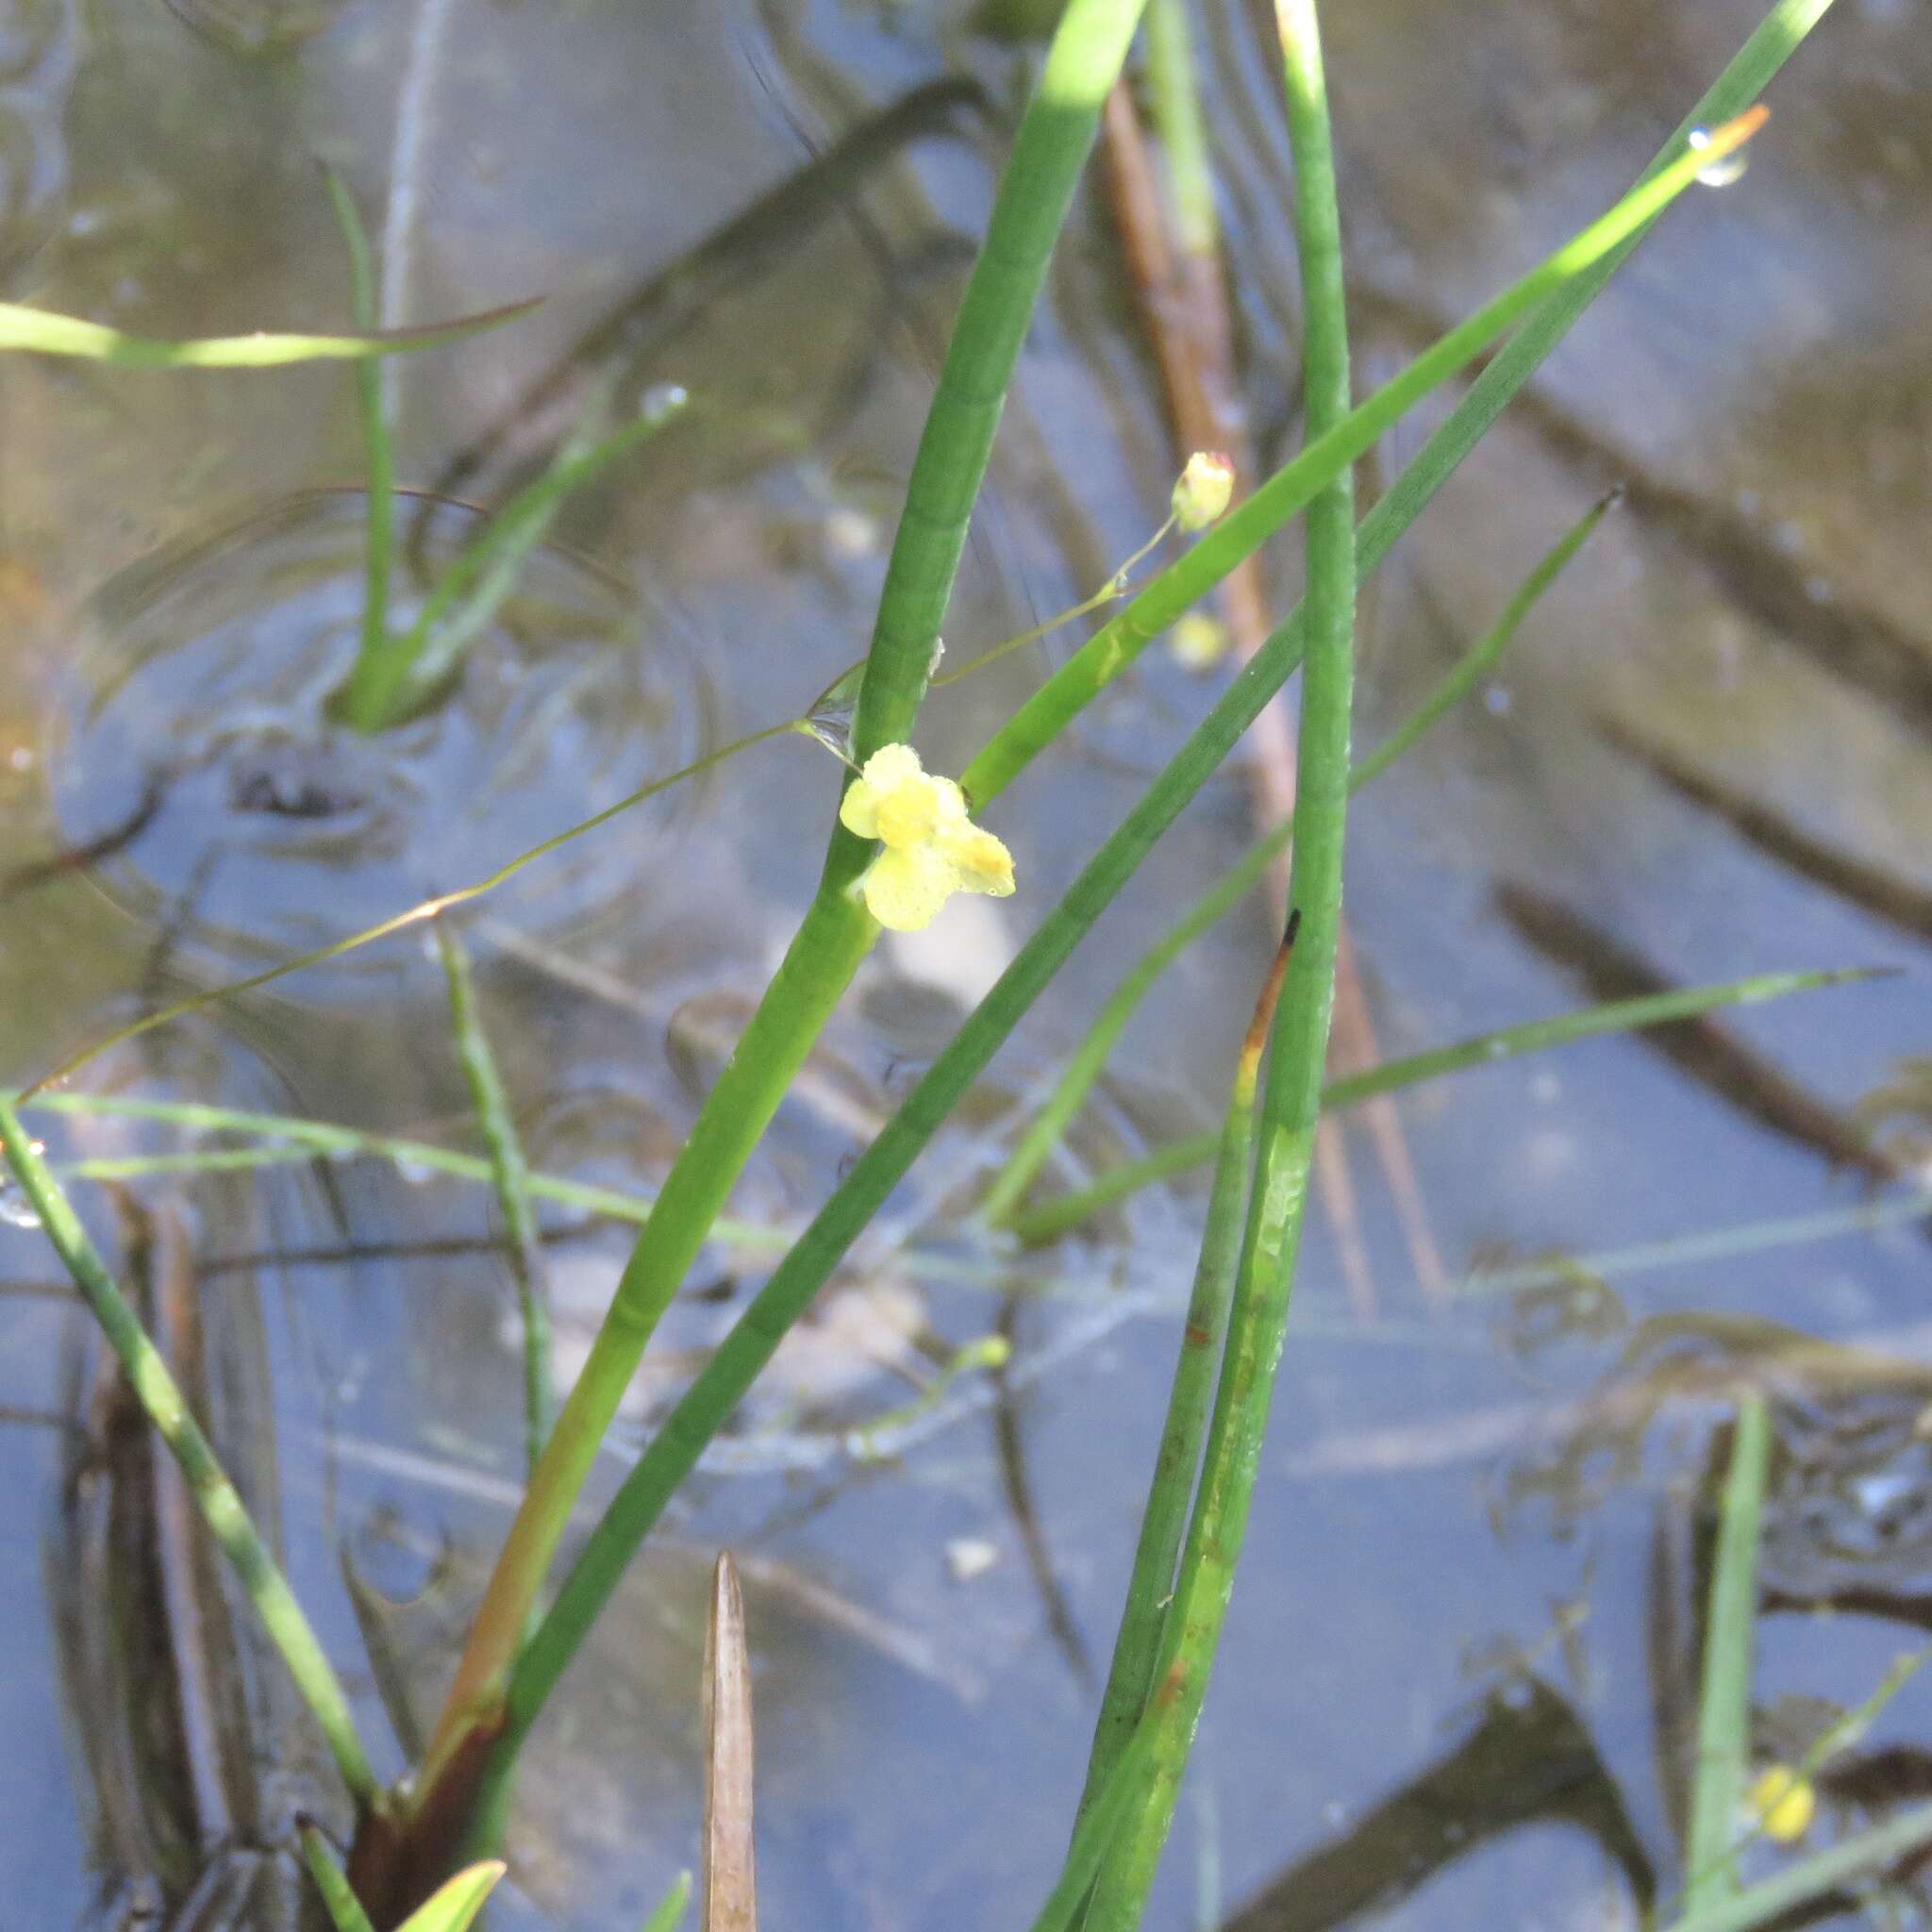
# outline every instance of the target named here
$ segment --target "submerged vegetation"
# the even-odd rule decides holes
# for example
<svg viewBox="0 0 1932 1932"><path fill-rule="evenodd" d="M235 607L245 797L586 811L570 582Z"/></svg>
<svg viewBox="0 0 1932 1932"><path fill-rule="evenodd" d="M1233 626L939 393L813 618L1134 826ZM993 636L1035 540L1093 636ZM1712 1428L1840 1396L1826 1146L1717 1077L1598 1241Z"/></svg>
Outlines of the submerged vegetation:
<svg viewBox="0 0 1932 1932"><path fill-rule="evenodd" d="M185 993L166 983L0 1100L0 1143L18 1193L95 1320L324 1740L347 1803L342 1843L308 1824L300 1835L318 1893L341 1931L462 1932L502 1873L522 1755L627 1569L848 1257L949 1123L974 1105L990 1063L1180 815L1300 672L1291 808L1130 966L1001 1159L952 1211L1002 1261L1087 1227L1156 1181L1211 1162L1176 1361L1082 1790L1067 1793L1070 1845L1036 1932L1130 1932L1141 1921L1184 1783L1259 1485L1319 1138L1342 1109L1471 1067L1649 1028L1750 1090L1760 1120L1802 1138L1813 1117L1739 1070L1713 1012L1806 992L1814 1007L1866 974L1769 963L1721 985L1600 975L1624 955L1605 936L1574 942L1597 1005L1331 1074L1330 1037L1354 993L1342 915L1349 802L1481 688L1541 598L1586 548L1615 497L1606 496L1549 546L1491 626L1372 752L1353 754L1358 599L1401 538L1653 226L1680 196L1729 178L1753 139L1775 140L1757 98L1828 10L1829 0L1779 0L1639 181L1565 244L1372 386L1353 367L1339 179L1315 0L1274 8L1301 291L1299 451L1271 473L1195 446L1177 474L1167 524L1049 628L1103 613L1058 668L997 722L954 779L921 752L927 690L991 665L1029 631L939 678L943 625L1028 327L1109 100L1145 17L1174 191L1186 204L1192 90L1188 15L1174 0L1074 0L1058 10L958 313L906 490L863 663L819 695L788 691L767 711L799 708L637 783L585 753L609 794L592 814L531 827L480 875L449 877L438 818L470 801L430 796L410 825L423 891ZM372 1160L491 1190L514 1291L524 1358L522 1491L419 1760L387 1780L356 1702L197 1404L67 1190L281 1164ZM602 835L612 840L645 803L798 738L842 767L819 884L649 1195L555 1172L526 1144L501 1060L529 1041L491 1039L471 959L477 901ZM374 256L351 192L328 181L347 253L354 332L160 342L30 308L0 305L0 348L93 358L120 369L266 368L328 358L355 361L367 484L354 638L327 669L314 714L324 747L407 758L475 707L525 705L576 760L567 734L625 640L542 641L551 611L526 575L560 513L618 465L658 462L673 429L701 431L706 399L648 389L620 418L619 383L604 381L536 474L437 559L406 538L418 509L399 492L380 358L515 322L525 308L387 332ZM1751 1671L1779 1376L1803 1378L1776 1349L1771 1399L1734 1360L1691 1391L1727 1415L1707 1491L1723 1498L1693 1646L1701 1659L1680 1882L1646 1903L1656 1923L1699 1932L1778 1921L1875 1882L1932 1841L1924 1807L1758 1869L1765 1845L1801 1842L1857 1724L1768 1761L1753 1742ZM480 1154L309 1117L88 1081L117 1047L376 941L422 926L467 1091ZM956 894L1008 896L1029 935L808 1217L790 1224L726 1211L782 1105L807 1089L823 1035L883 931L918 933L961 913ZM1242 662L1067 887L1037 887L1008 842L1004 794L1082 729L1083 713L1299 523L1303 600L1242 644ZM1257 966L1252 1015L1215 1128L1059 1186L1056 1167L1154 983L1286 864L1279 952ZM590 1484L661 1325L704 1256L741 1250L774 1264L608 1495ZM740 1823L707 1829L708 1924L749 1924L749 1666L728 1563L713 1603L712 1795L742 1780ZM541 1206L567 1206L630 1230L635 1246L560 1405ZM912 1403L848 1427L854 1461L876 1459L957 1397L955 1385L1011 1374L1006 1335L977 1336L941 1351ZM63 1159L33 1128L87 1118L180 1129L178 1150ZM1359 519L1357 468L1417 407L1461 375L1468 386ZM1624 1453L1657 1374L1634 1343L1622 1390L1579 1422L1574 1461L1588 1461L1604 1430ZM326 821L349 811L305 765L248 778L281 819ZM908 1275L962 1265L941 1242L906 1244ZM1876 1182L1906 1171L1860 1136L1852 1157ZM1503 904L1519 927L1538 923L1527 889ZM652 1924L669 1928L685 1905L675 1886Z"/></svg>

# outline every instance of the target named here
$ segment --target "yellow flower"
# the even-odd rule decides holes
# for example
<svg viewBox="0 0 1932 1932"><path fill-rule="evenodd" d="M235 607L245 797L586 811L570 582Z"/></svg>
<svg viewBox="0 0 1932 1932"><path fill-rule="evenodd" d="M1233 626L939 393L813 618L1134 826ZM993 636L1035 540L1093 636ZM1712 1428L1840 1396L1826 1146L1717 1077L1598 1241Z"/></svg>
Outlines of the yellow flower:
<svg viewBox="0 0 1932 1932"><path fill-rule="evenodd" d="M1790 1844L1803 1839L1817 1810L1814 1788L1785 1765L1772 1765L1754 1782L1747 1795L1746 1805L1767 1837L1776 1842Z"/></svg>
<svg viewBox="0 0 1932 1932"><path fill-rule="evenodd" d="M1005 897L1014 891L1013 861L1003 841L972 823L963 794L955 781L924 773L917 753L906 744L888 744L873 755L844 795L840 808L841 822L858 837L879 840L882 849L858 883L870 912L883 926L901 931L920 930L931 922L953 891L972 891Z"/></svg>
<svg viewBox="0 0 1932 1932"><path fill-rule="evenodd" d="M1234 464L1226 455L1204 451L1191 454L1174 487L1171 501L1172 515L1183 531L1191 533L1205 528L1224 515L1231 501L1235 480Z"/></svg>

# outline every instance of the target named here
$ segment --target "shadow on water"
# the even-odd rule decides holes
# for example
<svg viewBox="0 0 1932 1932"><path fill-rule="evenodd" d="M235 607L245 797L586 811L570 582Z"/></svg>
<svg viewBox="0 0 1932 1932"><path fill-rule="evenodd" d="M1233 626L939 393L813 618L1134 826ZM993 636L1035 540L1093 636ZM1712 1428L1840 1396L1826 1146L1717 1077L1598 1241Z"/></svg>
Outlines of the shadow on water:
<svg viewBox="0 0 1932 1932"><path fill-rule="evenodd" d="M1924 545L1932 45L1908 8L1842 5L1781 83L1775 119L1740 187L1675 211L1378 579L1362 635L1361 740L1369 746L1493 620L1532 560L1608 483L1625 501L1511 647L1481 700L1366 796L1355 819L1350 916L1391 1054L1558 1008L1784 966L1893 965L1897 977L1464 1074L1403 1101L1431 1227L1453 1270L1531 1255L1543 1286L1426 1317L1377 1188L1364 1193L1365 1242L1389 1291L1376 1323L1351 1319L1330 1228L1313 1230L1251 1545L1192 1781L1150 1924L1221 1920L1246 1932L1668 1914L1681 1887L1685 1792L1725 1416L1740 1391L1770 1400L1774 1427L1752 1740L1762 1762L1789 1760L1932 1630L1927 1250L1902 1210L1924 1174L1932 563ZM9 293L163 335L345 314L344 275L312 158L348 179L371 225L392 302L410 317L548 291L515 329L388 375L407 498L397 524L420 566L458 541L608 390L624 407L674 381L691 416L605 475L561 518L448 702L373 744L326 719L359 618L359 455L352 384L341 372L135 380L12 358L0 369L0 1070L462 882L709 745L787 716L860 649L940 349L1028 58L975 9L795 2L713 10L441 0L20 0L0 26L0 274ZM534 1741L501 1924L630 1924L659 1896L700 1832L702 1758L692 1695L721 1542L741 1551L759 1708L759 1882L772 1923L951 1928L1024 1922L1058 1867L1202 1207L1190 1182L1017 1257L973 1219L973 1206L1124 961L1250 836L1234 775L1208 789L891 1204L626 1581L554 1720ZM81 1197L208 1417L347 1674L387 1774L433 1707L521 1482L521 1363L506 1240L486 1188L419 1163L123 1117L42 1117L61 1161L170 1158ZM9 1896L36 1925L292 1924L288 1823L299 1809L341 1823L276 1670L59 1298L0 1294L0 1539L44 1558L0 1576L0 1838L20 1848ZM822 751L761 746L525 874L468 926L480 1002L532 1161L563 1181L648 1194L674 1158L810 889L837 774ZM1363 388L1606 203L1757 17L1748 0L1670 9L1373 3L1328 17ZM1024 888L888 941L799 1082L667 1322L593 1483L605 1494L685 1378L1213 691L1153 649L1000 808ZM1083 195L1029 342L946 626L953 663L1091 592L1158 522L1177 465L1102 192ZM447 1150L478 1146L433 960L404 943L151 1035L85 1089L338 1122ZM1266 8L1202 9L1205 76L1230 240L1244 402L1271 457L1291 447L1300 332ZM1257 908L1198 946L1152 995L1065 1146L1052 1185L1068 1191L1215 1118L1241 1019L1240 990L1274 939ZM1932 1787L1921 1691L1904 1693L1817 1778L1814 1838L1884 1817ZM567 1376L634 1238L635 1216L541 1203ZM1068 646L1050 639L934 697L921 749L951 770ZM0 1278L32 1286L49 1272L29 1229L0 1226Z"/></svg>

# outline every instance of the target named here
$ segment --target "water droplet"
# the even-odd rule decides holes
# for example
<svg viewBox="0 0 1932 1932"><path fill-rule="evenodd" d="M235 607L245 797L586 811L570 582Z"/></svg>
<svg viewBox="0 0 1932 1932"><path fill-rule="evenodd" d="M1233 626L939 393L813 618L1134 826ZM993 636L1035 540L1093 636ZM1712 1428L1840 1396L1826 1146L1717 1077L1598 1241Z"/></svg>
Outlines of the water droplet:
<svg viewBox="0 0 1932 1932"><path fill-rule="evenodd" d="M689 392L682 384L667 381L649 385L641 393L639 403L639 414L647 422L661 423L684 408L689 401Z"/></svg>
<svg viewBox="0 0 1932 1932"><path fill-rule="evenodd" d="M35 754L29 746L18 745L10 750L8 756L8 768L15 773L25 773L30 771L35 763Z"/></svg>
<svg viewBox="0 0 1932 1932"><path fill-rule="evenodd" d="M834 713L817 712L804 722L810 735L842 761L848 758L850 749L850 736L853 715L850 710Z"/></svg>
<svg viewBox="0 0 1932 1932"><path fill-rule="evenodd" d="M397 1174L406 1184L413 1187L425 1185L440 1177L440 1169L419 1159L407 1157L395 1158L392 1164Z"/></svg>
<svg viewBox="0 0 1932 1932"><path fill-rule="evenodd" d="M1748 164L1748 151L1740 148L1714 160L1698 174L1697 180L1707 187L1720 188L1734 183L1745 174ZM1708 130L1701 127L1692 130L1688 139L1689 147L1695 152L1710 146L1711 136Z"/></svg>
<svg viewBox="0 0 1932 1932"><path fill-rule="evenodd" d="M1491 715L1500 717L1507 715L1511 708L1512 697L1509 689L1501 685L1491 685L1486 691L1484 696L1484 706Z"/></svg>

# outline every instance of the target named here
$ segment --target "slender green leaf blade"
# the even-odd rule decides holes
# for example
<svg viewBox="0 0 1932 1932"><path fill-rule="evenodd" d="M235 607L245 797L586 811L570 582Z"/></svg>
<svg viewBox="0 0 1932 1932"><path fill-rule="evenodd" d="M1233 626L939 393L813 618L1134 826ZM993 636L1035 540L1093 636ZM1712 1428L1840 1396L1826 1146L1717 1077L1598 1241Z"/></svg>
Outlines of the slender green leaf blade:
<svg viewBox="0 0 1932 1932"><path fill-rule="evenodd" d="M1687 1845L1686 1906L1690 1912L1736 1895L1740 1889L1734 1860L1749 1754L1750 1689L1755 1651L1757 1552L1771 1438L1764 1397L1753 1392L1740 1404L1724 1498L1710 1600L1707 1610L1691 1809Z"/></svg>
<svg viewBox="0 0 1932 1932"><path fill-rule="evenodd" d="M337 1932L374 1932L373 1924L339 1865L325 1838L316 1826L305 1822L300 1828L300 1838L306 1861Z"/></svg>
<svg viewBox="0 0 1932 1932"><path fill-rule="evenodd" d="M453 1876L404 1922L398 1932L467 1932L508 1868L501 1860L479 1861Z"/></svg>
<svg viewBox="0 0 1932 1932"><path fill-rule="evenodd" d="M149 369L268 368L320 359L349 359L408 352L441 345L502 325L532 311L541 297L444 323L396 330L350 335L257 332L240 336L174 341L144 338L85 320L12 303L0 303L0 349L101 361L117 367Z"/></svg>

